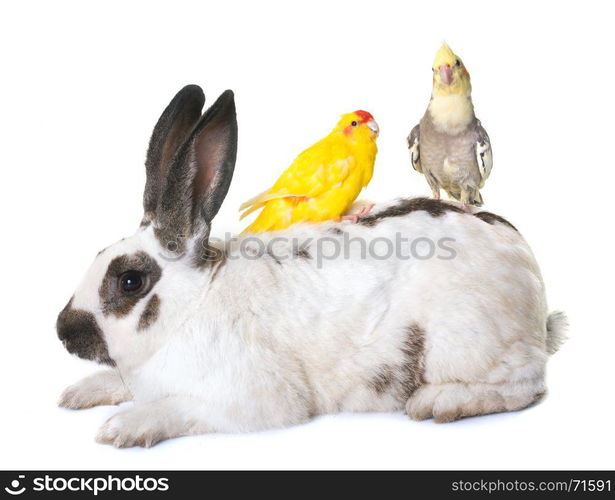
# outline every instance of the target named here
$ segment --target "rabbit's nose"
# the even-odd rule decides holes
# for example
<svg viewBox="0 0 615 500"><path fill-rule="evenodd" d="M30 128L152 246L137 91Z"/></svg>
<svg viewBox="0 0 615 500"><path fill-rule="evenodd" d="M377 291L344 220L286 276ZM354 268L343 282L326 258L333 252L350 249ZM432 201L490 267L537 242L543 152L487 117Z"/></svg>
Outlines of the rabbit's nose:
<svg viewBox="0 0 615 500"><path fill-rule="evenodd" d="M67 305L60 313L57 320L56 327L58 336L67 350L71 353L76 355L84 359L93 360L109 364L114 364L109 356L106 343L101 330L93 314L88 311L72 308L72 298Z"/></svg>

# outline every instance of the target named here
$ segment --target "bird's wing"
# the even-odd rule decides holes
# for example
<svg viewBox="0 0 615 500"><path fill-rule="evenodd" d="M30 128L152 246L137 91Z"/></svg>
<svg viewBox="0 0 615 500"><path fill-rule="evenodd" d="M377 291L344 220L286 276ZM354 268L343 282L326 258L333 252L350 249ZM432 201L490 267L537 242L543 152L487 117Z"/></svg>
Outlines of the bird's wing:
<svg viewBox="0 0 615 500"><path fill-rule="evenodd" d="M476 130L476 137L475 150L477 162L481 178L481 183L485 182L489 176L492 168L493 162L492 151L489 136L479 121L477 121Z"/></svg>
<svg viewBox="0 0 615 500"><path fill-rule="evenodd" d="M344 182L348 176L355 162L354 157L344 148L335 147L322 141L302 152L282 174L272 188L241 204L240 210L248 209L239 217L242 218L264 206L269 201L284 198L313 198Z"/></svg>
<svg viewBox="0 0 615 500"><path fill-rule="evenodd" d="M316 197L332 188L346 179L355 163L354 158L348 148L344 143L328 140L322 140L301 153L290 166L281 176L273 187L274 191L284 188L290 193L310 198Z"/></svg>
<svg viewBox="0 0 615 500"><path fill-rule="evenodd" d="M420 137L420 124L417 124L412 130L410 134L407 139L408 143L408 147L410 152L412 166L418 173L423 173L422 164L421 166L420 157L419 143Z"/></svg>

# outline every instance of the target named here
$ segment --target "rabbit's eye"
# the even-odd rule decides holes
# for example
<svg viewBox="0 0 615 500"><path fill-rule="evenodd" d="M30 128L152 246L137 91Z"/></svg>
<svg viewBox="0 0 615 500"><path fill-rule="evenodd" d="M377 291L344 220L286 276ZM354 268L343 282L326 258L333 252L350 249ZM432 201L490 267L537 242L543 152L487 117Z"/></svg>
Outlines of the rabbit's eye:
<svg viewBox="0 0 615 500"><path fill-rule="evenodd" d="M123 293L128 294L132 294L138 292L143 287L145 280L143 273L136 271L127 271L120 276L120 288Z"/></svg>

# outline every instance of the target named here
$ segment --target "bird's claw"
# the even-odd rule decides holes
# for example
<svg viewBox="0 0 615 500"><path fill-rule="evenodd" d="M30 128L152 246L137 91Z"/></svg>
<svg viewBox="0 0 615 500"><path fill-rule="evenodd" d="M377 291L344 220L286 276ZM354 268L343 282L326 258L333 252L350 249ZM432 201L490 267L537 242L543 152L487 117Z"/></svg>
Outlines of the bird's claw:
<svg viewBox="0 0 615 500"><path fill-rule="evenodd" d="M359 215L357 214L350 214L352 215L347 215L341 216L340 220L343 221L347 220L351 221L354 224L358 223L359 217Z"/></svg>
<svg viewBox="0 0 615 500"><path fill-rule="evenodd" d="M354 224L358 223L359 219L364 217L368 215L374 207L376 205L372 203L372 204L364 206L355 214L345 215L339 219L343 221L345 220L349 220Z"/></svg>

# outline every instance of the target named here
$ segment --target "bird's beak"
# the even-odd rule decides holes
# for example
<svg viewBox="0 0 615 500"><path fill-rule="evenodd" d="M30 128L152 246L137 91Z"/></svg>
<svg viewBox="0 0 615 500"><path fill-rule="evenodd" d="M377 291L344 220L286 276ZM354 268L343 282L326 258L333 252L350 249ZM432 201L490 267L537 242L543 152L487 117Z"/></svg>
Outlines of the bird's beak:
<svg viewBox="0 0 615 500"><path fill-rule="evenodd" d="M366 123L366 126L372 131L374 136L378 136L379 134L379 128L377 123L375 120L371 120Z"/></svg>
<svg viewBox="0 0 615 500"><path fill-rule="evenodd" d="M448 85L452 83L453 78L453 74L451 66L448 64L444 64L439 67L439 73L441 81L446 85Z"/></svg>

